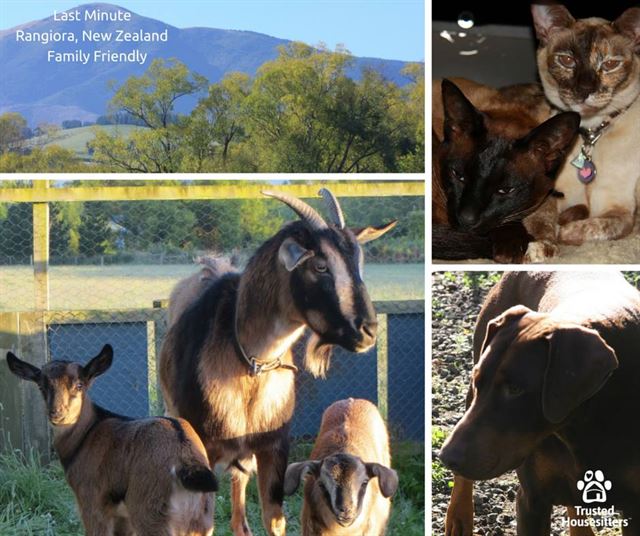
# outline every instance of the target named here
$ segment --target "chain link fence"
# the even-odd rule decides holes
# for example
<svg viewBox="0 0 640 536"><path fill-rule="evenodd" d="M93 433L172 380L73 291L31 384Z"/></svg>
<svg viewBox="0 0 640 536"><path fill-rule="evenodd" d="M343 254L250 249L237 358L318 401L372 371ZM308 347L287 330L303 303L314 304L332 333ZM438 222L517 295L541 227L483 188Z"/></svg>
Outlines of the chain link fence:
<svg viewBox="0 0 640 536"><path fill-rule="evenodd" d="M48 201L48 224L40 209L46 203L29 201L28 193L38 194L40 185L14 181L0 185L0 350L20 351L23 358L39 364L51 359L68 359L86 362L107 342L115 348L114 367L93 385L92 398L112 410L132 417L163 413L162 402L157 385L156 360L166 329L166 300L176 282L200 269L195 260L204 255L224 255L241 270L256 248L296 215L280 202L260 196L259 188L286 189L293 185L248 181L215 184L138 181L133 189L145 189L148 199L136 194L136 200L113 199L112 189L123 186L118 183L51 183L48 190L80 189L88 199ZM323 411L333 401L351 396L371 399L387 414L392 435L398 439L424 441L424 195L407 195L407 183L340 184L329 185L339 198L349 226L379 225L395 218L400 223L384 237L365 246L365 280L377 310L381 327L378 346L363 356L337 350L327 380L314 380L304 371L297 376L297 404L292 433L297 437L314 437ZM15 416L28 420L24 407L35 400L27 387L19 387L1 368L2 426L23 440L30 440L29 425L17 426ZM154 200L159 187L178 188L177 199ZM320 198L303 198L323 214L327 212ZM43 260L40 232L43 227L48 243L48 258ZM201 196L200 189L206 188L216 199L189 198L191 190ZM22 197L17 188L30 189ZM322 186L318 183L311 185L316 192ZM400 195L389 195L394 187Z"/></svg>

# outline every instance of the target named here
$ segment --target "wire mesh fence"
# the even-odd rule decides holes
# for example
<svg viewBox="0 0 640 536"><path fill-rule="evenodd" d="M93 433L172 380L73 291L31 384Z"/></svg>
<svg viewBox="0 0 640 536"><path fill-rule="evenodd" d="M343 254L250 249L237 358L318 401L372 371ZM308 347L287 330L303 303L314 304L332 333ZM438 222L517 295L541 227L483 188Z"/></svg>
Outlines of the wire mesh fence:
<svg viewBox="0 0 640 536"><path fill-rule="evenodd" d="M4 203L0 186L0 348L18 349L19 329L3 329L13 314L42 323L43 334L24 346L37 353L36 362L63 358L86 362L108 341L115 349L114 367L94 385L92 393L95 400L112 410L132 416L162 413L162 401L157 387L156 360L166 328L166 301L175 282L199 270L194 260L203 255L225 255L241 270L256 248L295 216L286 206L274 200L244 194L240 185L238 198L233 198L234 185L218 184L210 188L226 188L229 198L154 200L149 189L149 199L48 201L48 222L43 223L34 208L45 203L25 201ZM366 355L337 351L327 380L314 380L304 371L297 377L297 406L292 433L297 437L312 437L318 429L322 412L334 400L351 396L371 399L389 416L390 429L401 439L424 440L424 197L420 195L387 195L378 196L375 182L363 190L367 195L352 197L347 184L333 186L350 226L379 225L395 218L400 223L386 236L365 246L365 281L378 310L381 327L378 345ZM44 265L34 245L34 234L43 224L48 238L48 261ZM326 209L319 199L304 199L322 214ZM259 187L280 188L287 185L262 183ZM52 184L51 189L69 188L69 184Z"/></svg>

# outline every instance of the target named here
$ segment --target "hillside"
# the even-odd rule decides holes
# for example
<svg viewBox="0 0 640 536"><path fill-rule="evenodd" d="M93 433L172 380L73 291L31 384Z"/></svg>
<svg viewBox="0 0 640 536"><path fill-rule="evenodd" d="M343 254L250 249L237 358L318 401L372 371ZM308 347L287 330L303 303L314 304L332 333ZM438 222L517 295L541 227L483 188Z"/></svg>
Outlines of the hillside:
<svg viewBox="0 0 640 536"><path fill-rule="evenodd" d="M210 82L217 82L228 72L239 71L254 75L259 66L277 56L277 47L289 41L253 32L228 30L205 27L179 29L159 20L143 17L131 12L131 22L104 22L86 21L72 22L54 21L53 16L0 31L0 71L4 75L0 91L0 112L15 111L24 115L31 126L43 122L59 124L64 120L74 119L92 121L106 112L106 105L114 93L109 87L110 80L120 84L130 76L142 74L154 58L177 58L192 70L206 76ZM84 30L108 33L118 30L153 32L168 31L168 42L68 42L17 42L17 31L45 34L73 32L78 36ZM79 50L92 54L96 51L130 52L134 47L149 58L143 66L137 63L57 63L48 61L48 49L64 53L74 53ZM389 79L401 85L408 81L401 73L405 62L370 58L355 58L349 75L357 78L363 68L372 68L381 72ZM110 4L85 4L75 10L129 11ZM180 111L187 111L194 101L185 98Z"/></svg>

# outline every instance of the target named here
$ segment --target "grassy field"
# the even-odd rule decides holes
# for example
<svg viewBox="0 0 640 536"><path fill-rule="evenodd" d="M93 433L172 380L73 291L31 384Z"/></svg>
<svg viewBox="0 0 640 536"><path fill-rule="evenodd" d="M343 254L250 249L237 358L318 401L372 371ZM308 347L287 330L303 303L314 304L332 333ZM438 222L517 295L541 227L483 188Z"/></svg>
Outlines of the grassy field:
<svg viewBox="0 0 640 536"><path fill-rule="evenodd" d="M192 265L121 265L117 266L50 266L50 308L54 310L119 309L151 307L154 300L166 299L177 280L194 272L196 267ZM374 300L424 299L424 264L368 264L365 269L365 278L370 294ZM33 269L23 266L0 266L0 311L22 311L34 309Z"/></svg>
<svg viewBox="0 0 640 536"><path fill-rule="evenodd" d="M72 492L66 484L60 464L55 462L43 467L36 456L15 451L4 454L0 453L0 534L7 536L80 536L84 533L77 515ZM425 530L424 489L424 448L422 444L404 443L395 446L393 454L394 464L400 475L400 489L393 499L392 514L388 532L389 536L422 536ZM228 478L222 476L221 489L216 495L215 536L230 536L229 522L231 509ZM301 505L301 491L285 501L288 534L300 535L299 516ZM260 519L260 511L254 478L248 492L248 515L255 536L265 535ZM293 449L291 460L305 459L310 449L309 445L301 445Z"/></svg>
<svg viewBox="0 0 640 536"><path fill-rule="evenodd" d="M60 130L55 136L49 139L45 139L42 137L35 137L29 140L29 145L46 147L55 145L73 151L77 157L83 160L90 160L91 158L88 152L87 143L94 139L94 129L99 128L111 135L119 135L123 137L128 137L130 133L142 127L131 125L96 125L92 126L82 127L71 129Z"/></svg>

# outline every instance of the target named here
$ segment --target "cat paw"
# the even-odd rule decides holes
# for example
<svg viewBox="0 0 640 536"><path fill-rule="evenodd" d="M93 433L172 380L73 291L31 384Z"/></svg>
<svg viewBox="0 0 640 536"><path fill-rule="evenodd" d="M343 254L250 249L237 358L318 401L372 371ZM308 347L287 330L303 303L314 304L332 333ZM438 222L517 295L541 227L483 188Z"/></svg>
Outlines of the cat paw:
<svg viewBox="0 0 640 536"><path fill-rule="evenodd" d="M544 263L557 254L558 247L554 243L544 240L529 243L524 258L524 263Z"/></svg>

